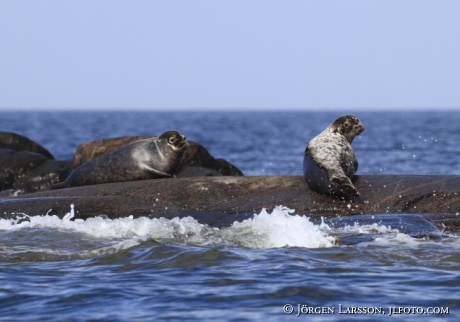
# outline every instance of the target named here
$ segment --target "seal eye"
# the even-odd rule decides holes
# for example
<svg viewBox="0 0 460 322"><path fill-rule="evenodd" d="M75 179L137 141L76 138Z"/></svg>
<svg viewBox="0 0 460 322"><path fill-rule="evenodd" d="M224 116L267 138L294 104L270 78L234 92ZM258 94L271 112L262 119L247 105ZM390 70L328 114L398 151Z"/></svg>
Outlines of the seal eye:
<svg viewBox="0 0 460 322"><path fill-rule="evenodd" d="M356 120L359 124L360 122L360 121L357 117Z"/></svg>
<svg viewBox="0 0 460 322"><path fill-rule="evenodd" d="M174 136L170 138L169 141L170 144L174 144L176 140L176 137Z"/></svg>

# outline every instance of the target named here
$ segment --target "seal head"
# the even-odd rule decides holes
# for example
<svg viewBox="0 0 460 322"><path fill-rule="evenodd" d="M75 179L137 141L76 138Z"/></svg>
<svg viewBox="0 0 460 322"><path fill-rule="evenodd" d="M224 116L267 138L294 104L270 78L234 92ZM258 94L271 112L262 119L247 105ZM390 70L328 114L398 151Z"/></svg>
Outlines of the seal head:
<svg viewBox="0 0 460 322"><path fill-rule="evenodd" d="M353 139L358 135L364 131L364 127L361 123L359 119L351 115L346 115L338 118L321 133L313 139L309 143L305 150L304 161L303 165L304 171L304 177L309 188L320 193L328 194L340 198L349 198L359 196L359 193L351 181L358 168L358 161L351 146Z"/></svg>

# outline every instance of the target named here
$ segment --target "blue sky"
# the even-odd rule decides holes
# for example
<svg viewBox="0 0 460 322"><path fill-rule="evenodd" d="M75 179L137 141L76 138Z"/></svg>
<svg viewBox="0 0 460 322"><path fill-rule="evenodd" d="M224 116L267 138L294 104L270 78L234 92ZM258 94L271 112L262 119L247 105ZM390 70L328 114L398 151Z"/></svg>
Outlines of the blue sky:
<svg viewBox="0 0 460 322"><path fill-rule="evenodd" d="M156 1L81 0L77 1L16 1L0 0L0 108L55 109L96 108L115 109L296 109L300 110L348 108L374 110L397 108L449 109L460 108L460 1L387 0L381 1L312 1L228 0L176 1L172 0Z"/></svg>

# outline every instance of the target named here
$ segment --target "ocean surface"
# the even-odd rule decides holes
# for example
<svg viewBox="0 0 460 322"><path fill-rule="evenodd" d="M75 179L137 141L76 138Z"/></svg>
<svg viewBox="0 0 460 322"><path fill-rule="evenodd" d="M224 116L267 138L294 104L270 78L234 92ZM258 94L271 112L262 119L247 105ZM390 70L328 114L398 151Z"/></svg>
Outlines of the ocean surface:
<svg viewBox="0 0 460 322"><path fill-rule="evenodd" d="M460 317L460 235L434 231L430 236L418 236L416 230L405 229L408 219L395 215L386 220L376 215L365 221L350 217L340 223L311 221L287 205L280 205L271 212L263 210L251 219L220 230L202 225L191 217L171 220L127 217L115 220L95 218L71 221L72 207L64 220L53 216L33 217L30 222L0 219L0 321L289 321L302 320L325 321L420 321L458 321ZM58 159L71 159L79 143L105 138L133 135L158 135L167 130L179 130L190 140L202 143L216 158L224 158L248 175L301 175L304 146L344 112L24 112L0 111L0 130L19 133L46 147ZM361 119L366 130L352 143L360 164L357 174L418 174L459 175L460 112L415 112L411 111L367 112L348 111Z"/></svg>

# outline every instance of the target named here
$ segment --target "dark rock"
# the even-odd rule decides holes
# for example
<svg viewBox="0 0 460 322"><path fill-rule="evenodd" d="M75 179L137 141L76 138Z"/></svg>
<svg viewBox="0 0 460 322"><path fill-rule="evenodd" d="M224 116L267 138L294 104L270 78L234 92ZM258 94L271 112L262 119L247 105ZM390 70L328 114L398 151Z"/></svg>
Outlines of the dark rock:
<svg viewBox="0 0 460 322"><path fill-rule="evenodd" d="M206 168L197 166L189 166L179 173L177 175L178 178L194 177L205 176L221 176L223 175L219 172L213 169Z"/></svg>
<svg viewBox="0 0 460 322"><path fill-rule="evenodd" d="M216 162L216 167L215 169L220 173L225 176L244 176L243 172L242 172L236 167L224 159L220 158L215 160Z"/></svg>
<svg viewBox="0 0 460 322"><path fill-rule="evenodd" d="M10 149L0 149L0 190L15 189L15 182L27 176L29 172L48 160L50 160L45 156L38 153L26 151L21 151L17 152Z"/></svg>
<svg viewBox="0 0 460 322"><path fill-rule="evenodd" d="M276 206L282 205L295 210L295 214L306 215L314 219L331 218L342 216L392 213L397 214L420 214L438 227L448 226L451 231L458 231L460 223L460 176L410 176L369 175L357 177L356 186L361 193L362 200L355 202L340 200L314 192L308 188L302 176L236 177L207 177L147 180L69 188L60 190L39 192L15 197L5 197L0 202L0 218L16 217L18 213L33 215L55 214L62 218L70 209L70 204L75 204L76 218L85 219L103 214L111 218L125 217L131 215L135 217L145 216L153 218L163 217L167 218L192 216L201 223L219 227L230 225L233 221L247 219L264 208L270 211Z"/></svg>
<svg viewBox="0 0 460 322"><path fill-rule="evenodd" d="M22 190L27 193L36 192L42 190L55 183L63 181L66 179L70 172L71 160L60 161L54 160L48 160L43 163L37 167L29 171L26 176L21 176L15 181L14 188Z"/></svg>
<svg viewBox="0 0 460 322"><path fill-rule="evenodd" d="M53 155L46 149L44 147L29 139L28 138L15 133L5 132L0 132L0 149L9 149L13 151L28 151L38 153L43 155L49 159L54 159Z"/></svg>
<svg viewBox="0 0 460 322"><path fill-rule="evenodd" d="M223 159L216 159L209 153L207 149L200 144L192 141L189 141L190 146L184 156L181 169L177 172L179 173L188 167L193 166L198 166L213 169L225 176L243 176L243 174L240 170L230 163Z"/></svg>
<svg viewBox="0 0 460 322"><path fill-rule="evenodd" d="M9 197L16 196L24 194L24 192L20 190L9 189L7 190L0 191L0 200L4 198Z"/></svg>

